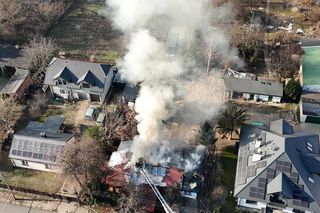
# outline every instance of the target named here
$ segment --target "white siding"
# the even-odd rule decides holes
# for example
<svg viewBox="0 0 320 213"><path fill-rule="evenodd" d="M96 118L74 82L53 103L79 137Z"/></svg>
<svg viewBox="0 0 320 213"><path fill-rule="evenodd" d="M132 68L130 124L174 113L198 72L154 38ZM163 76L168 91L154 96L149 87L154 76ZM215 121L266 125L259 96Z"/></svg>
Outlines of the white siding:
<svg viewBox="0 0 320 213"><path fill-rule="evenodd" d="M52 169L48 169L46 168L46 164L42 163L27 161L28 162L28 166L24 165L22 165L22 160L16 159L11 159L12 163L17 167L21 167L24 168L37 170L51 172L55 172L59 173L61 172L58 166L52 166Z"/></svg>
<svg viewBox="0 0 320 213"><path fill-rule="evenodd" d="M68 88L56 86L52 86L52 92L58 95L59 96L60 96L66 99L68 98L68 91L70 91ZM60 90L64 90L65 92L65 94L62 94Z"/></svg>

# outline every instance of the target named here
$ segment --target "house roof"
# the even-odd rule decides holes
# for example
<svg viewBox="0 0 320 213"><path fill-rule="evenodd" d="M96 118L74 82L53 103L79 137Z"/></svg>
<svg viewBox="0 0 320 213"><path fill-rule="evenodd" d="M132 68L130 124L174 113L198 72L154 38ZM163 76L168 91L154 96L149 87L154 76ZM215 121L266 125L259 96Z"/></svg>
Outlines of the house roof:
<svg viewBox="0 0 320 213"><path fill-rule="evenodd" d="M57 116L50 116L45 123L35 122L29 122L26 128L14 134L10 150L9 157L12 158L17 159L34 161L44 163L56 164L62 152L64 146L66 142L70 140L73 136L72 134L62 133L58 131L64 120L64 118ZM45 136L42 134L45 133Z"/></svg>
<svg viewBox="0 0 320 213"><path fill-rule="evenodd" d="M264 81L259 81L247 79L233 78L229 77L231 78L225 78L225 84L226 90L231 90L244 93L255 94L273 96L283 97L283 84L274 82Z"/></svg>
<svg viewBox="0 0 320 213"><path fill-rule="evenodd" d="M56 85L55 79L56 80L60 78L67 81L70 88L79 88L79 83L85 82L91 85L91 90L98 92L102 92L104 87L105 80L109 72L112 72L115 67L110 64L103 64L74 60L57 58L53 58L48 67L47 70L45 79L44 84L51 85Z"/></svg>
<svg viewBox="0 0 320 213"><path fill-rule="evenodd" d="M16 69L15 73L10 79L4 87L0 90L0 94L15 94L23 83L27 78L29 75L29 70L20 69Z"/></svg>
<svg viewBox="0 0 320 213"><path fill-rule="evenodd" d="M311 134L300 132L294 132L286 134L281 134L281 131L274 131L275 126L283 127L287 125L285 120L281 120L270 124L273 128L273 130L257 126L247 125L242 126L241 131L237 167L235 187L235 197L270 203L274 196L280 192L282 201L287 206L305 211L307 210L315 212L320 212L320 197L319 193L320 185L320 179L319 175L315 173L320 167L317 163L320 155L319 150L319 135ZM253 155L259 155L259 158L253 158Z"/></svg>
<svg viewBox="0 0 320 213"><path fill-rule="evenodd" d="M135 101L136 98L138 94L138 87L133 85L131 85L127 83L124 88L122 93L126 100L127 99L129 101Z"/></svg>
<svg viewBox="0 0 320 213"><path fill-rule="evenodd" d="M110 185L117 187L123 186L125 181L128 183L130 182L138 186L138 185L147 184L144 176L140 171L130 167L128 164L131 158L130 148L132 145L132 141L124 141L120 143L117 151L113 152L108 163L108 166L110 170L108 175L105 178L105 182ZM169 168L156 165L146 164L145 167L145 171L149 176L155 185L164 187L171 186L177 183L181 182L181 179L183 172L177 169L173 168Z"/></svg>
<svg viewBox="0 0 320 213"><path fill-rule="evenodd" d="M301 41L301 43L303 47L316 46L320 46L320 38L314 38L312 39L308 38L310 39L305 39Z"/></svg>

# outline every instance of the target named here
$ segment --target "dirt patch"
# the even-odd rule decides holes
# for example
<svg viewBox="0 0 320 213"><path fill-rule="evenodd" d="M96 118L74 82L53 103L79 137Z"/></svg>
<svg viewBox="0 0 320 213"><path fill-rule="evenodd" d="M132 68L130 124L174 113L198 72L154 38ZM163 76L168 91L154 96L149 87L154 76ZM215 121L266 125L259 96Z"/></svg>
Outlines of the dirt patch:
<svg viewBox="0 0 320 213"><path fill-rule="evenodd" d="M94 55L99 62L114 63L117 58L124 52L124 48L122 47L123 39L121 33L113 29L111 21L101 15L99 11L105 7L105 1L103 0L90 1L84 0L75 0L75 2L59 21L51 29L48 33L48 35L54 37L58 45L61 49L61 51L65 51L67 57L83 59L89 59L91 55Z"/></svg>

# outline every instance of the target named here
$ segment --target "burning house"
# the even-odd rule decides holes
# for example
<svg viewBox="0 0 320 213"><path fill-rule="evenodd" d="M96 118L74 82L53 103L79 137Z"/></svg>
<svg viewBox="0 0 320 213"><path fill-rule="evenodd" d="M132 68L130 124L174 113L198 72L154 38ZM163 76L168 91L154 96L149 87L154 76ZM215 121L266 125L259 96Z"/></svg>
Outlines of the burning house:
<svg viewBox="0 0 320 213"><path fill-rule="evenodd" d="M160 189L176 186L178 184L180 186L181 196L188 199L197 199L197 196L200 190L203 179L202 172L203 168L201 163L198 168L185 171L178 169L173 165L180 166L174 163L175 159L173 157L172 161L164 166L159 164L155 165L148 163L142 162L139 167L137 166L130 166L132 141L124 141L120 143L117 151L113 152L108 163L108 171L104 181L109 187L109 191L119 193L122 188L129 184L134 186L134 189L142 195L141 200L143 203L147 201L149 208L151 203L156 203L156 199L154 191L152 196L147 196L148 199L144 197L144 194L149 194L151 189L150 182L154 186ZM190 149L183 149L177 152L177 156L185 156L194 154L190 147ZM188 169L190 163L187 161L183 168ZM201 162L202 158L199 159Z"/></svg>

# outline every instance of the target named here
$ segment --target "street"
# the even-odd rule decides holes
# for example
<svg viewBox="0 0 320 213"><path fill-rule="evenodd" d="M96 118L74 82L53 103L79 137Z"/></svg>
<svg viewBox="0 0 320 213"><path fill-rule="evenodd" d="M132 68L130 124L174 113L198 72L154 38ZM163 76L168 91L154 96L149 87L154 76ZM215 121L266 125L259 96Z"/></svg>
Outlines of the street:
<svg viewBox="0 0 320 213"><path fill-rule="evenodd" d="M27 207L21 206L10 204L3 202L0 201L0 213L47 213L50 211L46 211L38 209L31 209Z"/></svg>

